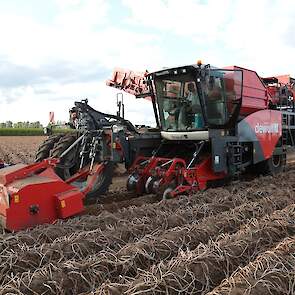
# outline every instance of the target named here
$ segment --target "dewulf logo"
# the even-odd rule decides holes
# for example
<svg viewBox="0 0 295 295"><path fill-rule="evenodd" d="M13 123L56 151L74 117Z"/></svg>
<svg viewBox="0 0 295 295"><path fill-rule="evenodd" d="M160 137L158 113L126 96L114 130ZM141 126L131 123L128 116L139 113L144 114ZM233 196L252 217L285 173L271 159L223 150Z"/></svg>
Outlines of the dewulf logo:
<svg viewBox="0 0 295 295"><path fill-rule="evenodd" d="M279 124L277 123L275 123L267 125L262 125L258 123L257 125L256 123L255 129L255 133L265 134L268 133L279 133Z"/></svg>

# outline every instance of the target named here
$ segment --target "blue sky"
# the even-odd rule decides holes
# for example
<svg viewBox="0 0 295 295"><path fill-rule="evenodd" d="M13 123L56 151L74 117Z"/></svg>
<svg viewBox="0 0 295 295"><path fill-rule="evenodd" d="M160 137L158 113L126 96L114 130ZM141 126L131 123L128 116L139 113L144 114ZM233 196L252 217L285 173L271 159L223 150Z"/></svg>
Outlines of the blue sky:
<svg viewBox="0 0 295 295"><path fill-rule="evenodd" d="M39 120L46 124L49 111L55 111L56 119L67 120L67 110L72 106L74 101L87 97L94 107L105 112L115 112L115 99L116 91L105 86L105 80L110 77L114 67L123 67L139 71L160 69L165 66L174 66L194 63L199 59L219 67L233 64L256 70L260 75L265 76L288 73L295 76L295 63L293 59L295 43L293 35L295 27L295 2L291 0L261 0L257 1L231 0L102 0L0 0L0 121ZM127 117L135 123L147 123L153 121L152 109L149 102L135 99L126 94Z"/></svg>

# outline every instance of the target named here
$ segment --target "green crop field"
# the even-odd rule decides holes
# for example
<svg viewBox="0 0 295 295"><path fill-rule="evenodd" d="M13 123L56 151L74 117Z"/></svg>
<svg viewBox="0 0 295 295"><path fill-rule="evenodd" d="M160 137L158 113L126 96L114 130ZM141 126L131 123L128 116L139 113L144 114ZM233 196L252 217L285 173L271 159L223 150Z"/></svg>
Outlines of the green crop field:
<svg viewBox="0 0 295 295"><path fill-rule="evenodd" d="M45 135L44 132L43 128L0 128L0 136L41 136ZM53 129L53 133L63 133L72 131L72 129Z"/></svg>

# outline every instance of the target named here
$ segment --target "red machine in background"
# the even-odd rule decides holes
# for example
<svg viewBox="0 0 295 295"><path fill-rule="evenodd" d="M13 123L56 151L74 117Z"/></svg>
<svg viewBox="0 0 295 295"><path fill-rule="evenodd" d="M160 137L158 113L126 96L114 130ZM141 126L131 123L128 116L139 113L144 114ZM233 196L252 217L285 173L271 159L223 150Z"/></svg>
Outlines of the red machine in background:
<svg viewBox="0 0 295 295"><path fill-rule="evenodd" d="M295 79L290 77L290 75L282 75L280 76L264 78L263 77L263 82L267 85L267 89L272 99L272 104L275 105L286 106L288 107L295 97Z"/></svg>

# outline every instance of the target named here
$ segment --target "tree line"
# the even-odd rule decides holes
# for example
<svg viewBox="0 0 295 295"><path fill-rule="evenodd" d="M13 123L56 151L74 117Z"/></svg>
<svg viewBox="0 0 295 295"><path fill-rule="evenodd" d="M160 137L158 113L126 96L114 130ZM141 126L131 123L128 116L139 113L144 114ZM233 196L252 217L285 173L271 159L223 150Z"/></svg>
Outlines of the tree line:
<svg viewBox="0 0 295 295"><path fill-rule="evenodd" d="M0 124L0 128L20 128L24 129L29 128L43 128L43 126L39 121L31 122L27 121L21 122L17 122L8 121L4 122L1 122Z"/></svg>

